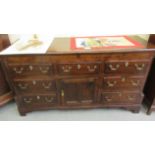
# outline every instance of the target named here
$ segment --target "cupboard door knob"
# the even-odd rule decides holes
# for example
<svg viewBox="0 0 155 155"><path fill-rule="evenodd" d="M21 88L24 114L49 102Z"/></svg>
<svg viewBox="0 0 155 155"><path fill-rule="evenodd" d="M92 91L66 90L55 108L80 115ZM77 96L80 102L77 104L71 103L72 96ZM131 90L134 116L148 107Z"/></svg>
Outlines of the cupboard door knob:
<svg viewBox="0 0 155 155"><path fill-rule="evenodd" d="M145 65L144 63L142 64L135 64L135 66L138 71L142 71L144 69Z"/></svg>
<svg viewBox="0 0 155 155"><path fill-rule="evenodd" d="M62 66L62 68L63 72L67 73L71 71L72 67L70 66Z"/></svg>
<svg viewBox="0 0 155 155"><path fill-rule="evenodd" d="M23 84L19 83L18 86L21 90L26 90L28 86L28 84Z"/></svg>
<svg viewBox="0 0 155 155"><path fill-rule="evenodd" d="M116 85L117 81L112 81L114 82L108 81L107 82L108 87L114 87Z"/></svg>
<svg viewBox="0 0 155 155"><path fill-rule="evenodd" d="M133 86L138 86L140 82L138 81L140 80L134 81L132 80L131 82Z"/></svg>
<svg viewBox="0 0 155 155"><path fill-rule="evenodd" d="M64 97L64 90L61 90L61 96Z"/></svg>
<svg viewBox="0 0 155 155"><path fill-rule="evenodd" d="M32 102L32 98L24 98L24 102L27 103L31 103Z"/></svg>
<svg viewBox="0 0 155 155"><path fill-rule="evenodd" d="M118 64L117 63L114 67L111 63L109 66L109 68L113 71L115 71L119 69L120 65Z"/></svg>
<svg viewBox="0 0 155 155"><path fill-rule="evenodd" d="M95 71L97 68L96 64L95 66L91 67L92 66L87 66L89 72L95 72Z"/></svg>
<svg viewBox="0 0 155 155"><path fill-rule="evenodd" d="M20 74L23 72L24 68L22 67L18 68L18 70L15 66L13 69L15 73Z"/></svg>
<svg viewBox="0 0 155 155"><path fill-rule="evenodd" d="M39 67L39 68L41 72L41 73L45 74L48 73L49 69L49 67Z"/></svg>

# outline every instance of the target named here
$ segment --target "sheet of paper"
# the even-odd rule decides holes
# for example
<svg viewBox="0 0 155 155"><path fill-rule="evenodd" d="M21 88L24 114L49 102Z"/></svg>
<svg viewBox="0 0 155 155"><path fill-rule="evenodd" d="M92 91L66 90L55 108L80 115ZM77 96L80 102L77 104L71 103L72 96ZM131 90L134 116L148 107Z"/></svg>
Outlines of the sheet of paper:
<svg viewBox="0 0 155 155"><path fill-rule="evenodd" d="M47 52L47 50L51 44L54 38L53 38L50 36L45 35L40 37L39 36L39 40L43 43L37 46L31 46L22 50L18 50L18 48L16 48L20 45L19 44L23 43L23 38L22 38L16 42L6 49L0 52L0 55L16 55L20 54L18 55L27 54L43 54Z"/></svg>
<svg viewBox="0 0 155 155"><path fill-rule="evenodd" d="M85 46L81 43L83 43L85 42L85 43L91 46L97 47L104 46L102 47L106 46L104 47L113 46L134 46L134 44L125 38L123 37L104 37L106 38L102 37L104 38L99 38L101 40L98 40L102 43L99 44L97 39L99 39L97 38L90 39L88 38L77 38L76 41L76 46L77 48L81 48Z"/></svg>
<svg viewBox="0 0 155 155"><path fill-rule="evenodd" d="M71 49L84 49L82 50L87 49L98 49L115 48L141 48L144 46L141 43L135 40L128 36L99 36L97 37L93 36L95 37L91 36L93 37L75 37L71 38L70 43L71 41Z"/></svg>

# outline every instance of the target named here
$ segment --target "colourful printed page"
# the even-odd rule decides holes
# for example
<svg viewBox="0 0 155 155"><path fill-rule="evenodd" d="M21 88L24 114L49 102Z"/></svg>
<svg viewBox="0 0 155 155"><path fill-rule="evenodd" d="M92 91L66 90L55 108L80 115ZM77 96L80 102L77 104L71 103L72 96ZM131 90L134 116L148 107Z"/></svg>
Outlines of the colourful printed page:
<svg viewBox="0 0 155 155"><path fill-rule="evenodd" d="M143 45L136 41L132 39L127 36L105 36L100 37L79 37L71 38L71 49L84 49L82 50L87 49L94 49L111 48L126 48L139 47L143 47Z"/></svg>

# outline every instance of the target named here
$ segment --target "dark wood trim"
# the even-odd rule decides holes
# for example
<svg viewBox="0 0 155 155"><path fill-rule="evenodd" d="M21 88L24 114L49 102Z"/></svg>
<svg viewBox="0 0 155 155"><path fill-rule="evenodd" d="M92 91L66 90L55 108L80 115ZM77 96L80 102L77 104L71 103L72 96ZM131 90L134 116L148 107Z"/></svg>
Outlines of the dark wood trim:
<svg viewBox="0 0 155 155"><path fill-rule="evenodd" d="M12 91L11 91L6 79L3 68L2 67L1 56L0 59L0 105L4 105L5 104L14 98L13 97ZM6 34L0 34L0 45L1 43L0 47L0 51L5 49L6 48L10 45L10 41L8 35Z"/></svg>
<svg viewBox="0 0 155 155"><path fill-rule="evenodd" d="M0 51L6 48L11 45L8 34L0 34L0 38L2 45L2 49L0 49Z"/></svg>

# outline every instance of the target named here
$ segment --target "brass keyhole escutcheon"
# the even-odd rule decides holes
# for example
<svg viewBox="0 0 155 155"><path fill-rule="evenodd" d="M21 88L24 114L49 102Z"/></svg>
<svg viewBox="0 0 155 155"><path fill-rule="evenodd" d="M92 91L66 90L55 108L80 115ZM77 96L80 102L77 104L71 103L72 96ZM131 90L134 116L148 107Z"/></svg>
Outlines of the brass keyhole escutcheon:
<svg viewBox="0 0 155 155"><path fill-rule="evenodd" d="M77 66L78 71L80 68L81 70L81 65L79 63Z"/></svg>
<svg viewBox="0 0 155 155"><path fill-rule="evenodd" d="M129 66L129 62L125 62L125 67L128 67Z"/></svg>
<svg viewBox="0 0 155 155"><path fill-rule="evenodd" d="M61 90L61 96L64 97L64 90Z"/></svg>
<svg viewBox="0 0 155 155"><path fill-rule="evenodd" d="M125 76L124 78L123 76L121 79L122 82L125 82L126 80Z"/></svg>
<svg viewBox="0 0 155 155"><path fill-rule="evenodd" d="M29 66L29 68L32 72L33 69L33 66Z"/></svg>

